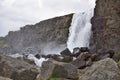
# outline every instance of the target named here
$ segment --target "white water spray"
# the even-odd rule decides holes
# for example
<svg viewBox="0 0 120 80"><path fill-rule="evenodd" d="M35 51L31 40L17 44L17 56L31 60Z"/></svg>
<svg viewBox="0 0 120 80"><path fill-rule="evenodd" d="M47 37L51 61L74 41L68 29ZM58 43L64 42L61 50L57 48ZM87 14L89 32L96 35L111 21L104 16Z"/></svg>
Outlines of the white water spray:
<svg viewBox="0 0 120 80"><path fill-rule="evenodd" d="M71 25L69 30L70 30L69 38L68 39L67 46L72 53L73 49L73 48L78 47L89 47L89 41L91 34L91 18L93 17L94 9L95 8L91 8L91 9L85 12L81 13L77 13L73 15L73 17Z"/></svg>

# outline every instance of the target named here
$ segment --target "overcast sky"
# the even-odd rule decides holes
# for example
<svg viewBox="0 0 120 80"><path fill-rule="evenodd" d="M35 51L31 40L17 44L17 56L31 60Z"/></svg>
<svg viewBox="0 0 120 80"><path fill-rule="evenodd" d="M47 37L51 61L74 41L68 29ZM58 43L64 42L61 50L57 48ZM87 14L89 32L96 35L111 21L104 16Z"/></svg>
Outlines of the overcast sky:
<svg viewBox="0 0 120 80"><path fill-rule="evenodd" d="M27 24L34 24L41 21L42 20L43 20L57 16L59 16L71 13L83 12L87 10L91 7L94 7L95 0L0 0L0 36L3 36L7 35L8 31L13 31L17 30L21 27Z"/></svg>

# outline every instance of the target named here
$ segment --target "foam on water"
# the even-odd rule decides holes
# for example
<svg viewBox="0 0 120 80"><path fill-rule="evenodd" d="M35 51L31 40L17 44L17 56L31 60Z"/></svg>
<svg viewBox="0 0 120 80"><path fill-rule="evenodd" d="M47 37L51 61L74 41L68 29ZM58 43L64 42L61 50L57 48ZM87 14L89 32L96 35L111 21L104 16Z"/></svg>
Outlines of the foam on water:
<svg viewBox="0 0 120 80"><path fill-rule="evenodd" d="M33 54L29 54L27 58L33 61L34 61L34 62L37 66L41 67L43 61L47 61L47 59L43 58L37 59Z"/></svg>

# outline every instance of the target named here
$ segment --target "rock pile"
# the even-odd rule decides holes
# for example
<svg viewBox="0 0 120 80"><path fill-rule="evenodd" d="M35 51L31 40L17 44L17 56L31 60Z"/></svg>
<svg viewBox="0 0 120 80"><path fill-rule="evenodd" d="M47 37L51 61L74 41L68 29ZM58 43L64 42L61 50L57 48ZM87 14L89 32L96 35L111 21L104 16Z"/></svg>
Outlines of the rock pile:
<svg viewBox="0 0 120 80"><path fill-rule="evenodd" d="M103 53L97 54L99 53L91 53L89 49L85 47L81 48L77 48L79 47L75 48L74 49L72 53L68 50L70 49L65 49L65 50L61 52L61 55L53 54L45 55L41 55L37 54L31 57L33 58L40 59L44 58L49 59L43 62L41 67L37 67L34 63L33 65L34 62L29 62L31 61L26 58L17 58L17 59L9 57L9 56L0 55L0 80L119 80L120 78L120 69L116 62L112 59L114 55L114 51L110 51L112 50Z"/></svg>

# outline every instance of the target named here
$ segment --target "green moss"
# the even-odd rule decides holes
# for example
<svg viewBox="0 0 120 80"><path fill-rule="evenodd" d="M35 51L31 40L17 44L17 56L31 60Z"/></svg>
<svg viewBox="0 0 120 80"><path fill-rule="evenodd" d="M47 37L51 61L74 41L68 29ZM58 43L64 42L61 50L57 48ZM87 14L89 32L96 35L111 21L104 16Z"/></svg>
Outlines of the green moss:
<svg viewBox="0 0 120 80"><path fill-rule="evenodd" d="M55 75L51 75L49 79L47 80L56 80L56 76Z"/></svg>
<svg viewBox="0 0 120 80"><path fill-rule="evenodd" d="M118 62L119 66L120 64L120 59Z"/></svg>
<svg viewBox="0 0 120 80"><path fill-rule="evenodd" d="M7 48L10 47L6 44L4 44L2 48Z"/></svg>
<svg viewBox="0 0 120 80"><path fill-rule="evenodd" d="M72 21L72 17L70 16L68 16L67 19L67 27L69 27Z"/></svg>
<svg viewBox="0 0 120 80"><path fill-rule="evenodd" d="M81 71L79 69L77 72L78 77L79 76L81 75Z"/></svg>
<svg viewBox="0 0 120 80"><path fill-rule="evenodd" d="M4 43L4 41L2 40L0 40L0 45Z"/></svg>

